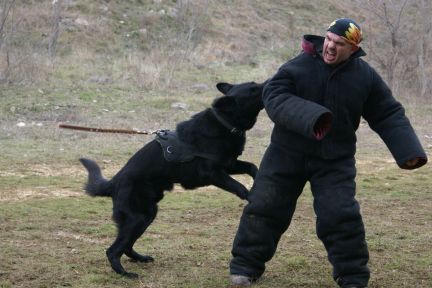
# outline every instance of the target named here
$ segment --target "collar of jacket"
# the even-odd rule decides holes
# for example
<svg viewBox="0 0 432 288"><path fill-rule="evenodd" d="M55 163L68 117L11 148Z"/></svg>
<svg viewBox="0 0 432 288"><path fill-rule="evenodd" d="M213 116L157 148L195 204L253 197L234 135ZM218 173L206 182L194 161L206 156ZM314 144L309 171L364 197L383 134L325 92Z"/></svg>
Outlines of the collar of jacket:
<svg viewBox="0 0 432 288"><path fill-rule="evenodd" d="M302 39L302 41L301 45L303 50L306 54L318 56L322 59L322 53L324 41L324 37L323 36L311 35L304 35ZM352 54L350 58L356 58L361 57L366 55L365 51L360 47L357 51Z"/></svg>

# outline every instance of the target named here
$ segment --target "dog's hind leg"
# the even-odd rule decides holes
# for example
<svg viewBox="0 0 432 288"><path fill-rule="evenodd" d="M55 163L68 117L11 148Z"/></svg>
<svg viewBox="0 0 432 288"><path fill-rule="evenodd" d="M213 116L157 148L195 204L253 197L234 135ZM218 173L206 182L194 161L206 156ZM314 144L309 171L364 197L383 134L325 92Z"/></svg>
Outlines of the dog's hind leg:
<svg viewBox="0 0 432 288"><path fill-rule="evenodd" d="M147 212L148 213L144 218L143 225L140 224L136 225L136 226L133 232L131 244L126 248L125 254L134 261L148 263L148 262L152 262L154 261L153 257L145 255L142 255L137 252L133 249L133 245L135 244L136 240L140 238L141 236L152 222L156 216L157 210L157 205L155 204L153 205L151 205L151 206Z"/></svg>
<svg viewBox="0 0 432 288"><path fill-rule="evenodd" d="M116 239L112 245L107 249L106 254L112 268L115 272L119 274L130 278L134 278L138 277L138 274L132 273L126 271L121 264L120 260L121 256L125 253L126 247L130 245L131 240L130 238L131 224L125 221L121 223L118 223L118 234ZM130 216L126 218L131 218ZM116 212L119 214L120 212Z"/></svg>
<svg viewBox="0 0 432 288"><path fill-rule="evenodd" d="M133 246L136 240L143 234L146 229L152 222L155 215L151 214L147 215L140 213L128 211L129 212L124 212L116 211L114 217L118 225L118 234L116 239L106 252L109 261L113 270L117 273L130 278L137 278L139 274L127 272L121 264L120 259L123 254L124 254L136 261L145 262L149 262L153 261L153 257L141 255L133 250Z"/></svg>

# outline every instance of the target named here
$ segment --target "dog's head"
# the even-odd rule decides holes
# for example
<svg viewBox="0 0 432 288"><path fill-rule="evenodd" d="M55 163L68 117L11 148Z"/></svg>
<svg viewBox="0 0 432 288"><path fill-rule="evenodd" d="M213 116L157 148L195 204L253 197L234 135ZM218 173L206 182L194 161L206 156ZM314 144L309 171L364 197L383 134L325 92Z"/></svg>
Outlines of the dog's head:
<svg viewBox="0 0 432 288"><path fill-rule="evenodd" d="M264 107L262 100L262 93L265 82L260 84L253 82L249 82L238 84L231 84L223 82L216 85L217 89L224 94L224 96L216 99L213 104L214 109L221 113L232 126L244 130L248 130L252 128L256 121L259 113Z"/></svg>

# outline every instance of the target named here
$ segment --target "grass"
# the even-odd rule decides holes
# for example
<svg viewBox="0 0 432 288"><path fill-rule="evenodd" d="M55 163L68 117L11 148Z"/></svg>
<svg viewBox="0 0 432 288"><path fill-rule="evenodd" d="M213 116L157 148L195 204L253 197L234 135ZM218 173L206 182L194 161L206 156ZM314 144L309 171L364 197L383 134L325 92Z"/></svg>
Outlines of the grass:
<svg viewBox="0 0 432 288"><path fill-rule="evenodd" d="M226 193L210 188L192 192L176 192L169 194L161 204L159 216L155 222L137 243L137 249L149 253L157 259L153 264L138 264L124 261L127 269L141 273L141 278L137 281L126 280L111 273L103 251L110 243L115 234L115 229L110 220L110 200L79 197L55 199L42 199L1 203L1 238L3 259L1 269L1 284L6 287L54 287L61 286L84 287L116 287L120 285L134 287L223 287L226 283L230 246L243 204ZM400 214L400 210L419 203L412 198L402 204L391 196L384 196L380 201L363 203L369 243L373 276L370 287L429 287L431 280L427 273L430 268L432 258L428 248L427 222L432 219L427 218L428 205L417 206L417 213ZM313 229L313 216L310 206L310 197L307 191L302 197L292 226L280 243L278 254L270 263L265 278L257 287L333 287L329 269L322 246L316 239ZM404 223L416 222L400 231L402 215ZM382 213L386 213L386 219L381 219Z"/></svg>
<svg viewBox="0 0 432 288"><path fill-rule="evenodd" d="M213 187L190 191L179 189L167 194L160 206L160 214L137 244L137 250L155 256L156 262L149 264L138 264L123 260L125 268L142 276L137 280L128 280L115 275L111 270L105 256L105 250L115 238L115 227L111 220L111 204L109 199L90 198L83 195L82 186L86 176L77 159L83 156L98 160L106 177L112 176L136 150L153 138L149 136L131 136L80 132L57 129L58 121L92 126L147 129L174 128L175 123L208 106L218 93L212 86L205 92L194 92L185 87L177 91L163 90L142 91L131 86L127 89L111 84L98 87L90 84L69 90L64 87L41 87L42 92L22 87L3 91L2 103L0 148L0 287L57 287L61 286L82 287L226 287L231 246L244 203L232 196ZM361 204L371 256L370 265L372 273L370 287L431 287L432 256L430 242L432 197L429 190L431 170L430 165L416 171L398 170L384 144L363 124L359 131L358 158L358 198ZM323 246L315 235L315 220L310 192L307 188L300 199L292 225L282 238L276 255L268 264L264 279L255 287L335 287ZM241 158L258 164L268 144L272 123L263 111L256 125L248 134L246 149ZM431 148L429 134L431 119L428 109L408 106L408 113L412 118L420 138L430 156ZM223 68L227 79L247 80L251 75L236 76L232 69ZM189 107L185 110L172 109L170 104L183 101ZM248 177L239 177L249 188L252 183ZM15 124L23 120L28 126L18 128ZM248 72L243 65L239 70Z"/></svg>
<svg viewBox="0 0 432 288"><path fill-rule="evenodd" d="M68 135L69 143L58 140L47 140L41 144L47 149L38 148L27 152L31 161L22 160L18 165L7 166L11 159L2 160L0 178L0 240L1 246L0 287L57 287L61 286L82 287L226 287L231 245L244 204L233 196L213 187L202 188L195 191L185 191L179 188L168 194L161 203L158 217L136 244L137 250L155 256L156 262L149 264L138 264L123 259L125 269L141 274L139 280L128 280L113 274L105 257L105 250L115 238L115 227L110 219L111 203L109 199L86 197L80 189L86 175L75 159L81 154L90 154L101 162L106 175L110 177L141 143L142 139L133 137L92 135L73 140L73 135ZM370 266L372 273L370 287L428 287L432 286L430 238L432 197L429 192L431 167L426 167L416 171L402 171L394 165L365 149L358 155L358 198L361 203L371 257ZM315 235L311 193L307 187L300 199L292 225L282 238L276 256L268 263L266 275L256 287L334 287L324 248ZM259 133L252 134L244 158L258 162L260 154L265 148ZM51 151L59 142L65 147L79 146L63 154ZM25 144L24 139L22 144L2 152L25 150L37 142ZM245 177L238 178L250 187L251 181ZM268 122L261 118L257 129ZM126 140L121 145L112 146L118 140ZM90 151L99 146L100 150Z"/></svg>
<svg viewBox="0 0 432 288"><path fill-rule="evenodd" d="M0 102L8 104L8 108L3 108L0 141L0 287L57 287L61 286L82 287L226 287L231 245L244 204L233 196L212 187L191 191L176 190L167 194L160 206L160 214L137 244L137 250L155 256L156 262L149 264L138 264L123 260L126 269L141 274L139 280L128 280L115 275L111 270L105 256L105 250L115 238L115 227L111 220L111 204L109 199L90 198L83 195L82 186L86 176L77 159L83 156L98 160L106 177L112 176L136 150L153 138L149 136L131 136L80 132L57 129L57 124L64 121L78 124L107 127L130 128L136 126L142 129L171 128L178 122L209 105L217 93L216 89L211 87L206 92L191 92L186 88L179 91L124 89L112 85L97 87L90 85L69 90L59 87L41 87L42 92L19 88L4 91ZM428 287L432 286L430 236L431 224L430 165L416 171L404 171L397 168L381 140L363 124L359 131L358 158L358 198L361 204L371 256L370 265L372 273L370 287ZM268 264L264 279L256 287L334 287L324 248L315 235L315 221L310 190L306 189L300 199L292 225L282 238L276 255ZM263 111L256 125L248 134L248 141L242 158L258 164L270 138L271 122ZM427 151L431 152L429 133L431 119L427 109L408 106L408 112ZM173 109L170 104L181 101L189 105L186 110ZM248 177L239 177L249 188L252 183ZM19 128L15 125L19 121L27 122L27 126ZM39 101L26 95L37 95Z"/></svg>

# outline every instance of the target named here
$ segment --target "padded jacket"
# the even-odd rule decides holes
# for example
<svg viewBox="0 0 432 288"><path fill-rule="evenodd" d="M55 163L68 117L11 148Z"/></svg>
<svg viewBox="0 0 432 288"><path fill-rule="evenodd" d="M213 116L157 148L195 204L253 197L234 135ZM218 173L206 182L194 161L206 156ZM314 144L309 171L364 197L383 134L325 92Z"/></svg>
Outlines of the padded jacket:
<svg viewBox="0 0 432 288"><path fill-rule="evenodd" d="M404 108L392 95L391 91L376 71L359 57L366 55L364 51L360 48L345 62L335 67L326 64L321 57L324 37L311 35L304 35L302 43L303 51L297 56L281 66L277 73L267 82L263 92L263 100L267 114L275 124L272 134L272 142L288 149L293 149L306 154L327 159L354 156L356 149L356 133L362 116L369 125L381 138L385 143L400 167L409 169L404 165L408 159L420 158L418 164L410 169L419 167L427 163L427 157L414 130L405 114Z"/></svg>

